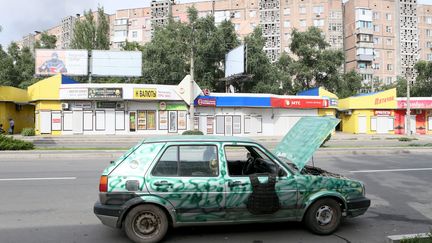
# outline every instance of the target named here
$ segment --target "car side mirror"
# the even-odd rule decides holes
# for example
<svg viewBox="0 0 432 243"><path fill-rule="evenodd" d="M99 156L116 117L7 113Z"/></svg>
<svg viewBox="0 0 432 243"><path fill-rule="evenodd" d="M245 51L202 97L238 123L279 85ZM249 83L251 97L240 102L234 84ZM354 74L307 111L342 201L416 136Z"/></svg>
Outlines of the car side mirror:
<svg viewBox="0 0 432 243"><path fill-rule="evenodd" d="M111 162L110 160L110 164L114 164L114 163L113 159Z"/></svg>
<svg viewBox="0 0 432 243"><path fill-rule="evenodd" d="M287 176L286 175L285 171L281 168L279 166L278 170L278 174L277 172L278 176L279 177Z"/></svg>

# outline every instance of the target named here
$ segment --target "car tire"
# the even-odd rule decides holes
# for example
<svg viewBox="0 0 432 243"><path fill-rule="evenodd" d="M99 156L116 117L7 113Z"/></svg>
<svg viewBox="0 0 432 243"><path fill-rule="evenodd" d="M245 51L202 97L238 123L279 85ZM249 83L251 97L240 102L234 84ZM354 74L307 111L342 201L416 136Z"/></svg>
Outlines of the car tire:
<svg viewBox="0 0 432 243"><path fill-rule="evenodd" d="M153 243L158 242L163 239L168 229L168 220L167 216L163 210L157 206L148 204L144 204L135 207L128 213L125 219L124 226L126 234L131 241L138 243Z"/></svg>
<svg viewBox="0 0 432 243"><path fill-rule="evenodd" d="M336 231L340 224L341 220L341 207L339 203L333 199L329 198L323 198L325 199L320 199L311 205L307 212L305 216L304 221L307 227L314 233L321 235L327 235L332 233Z"/></svg>

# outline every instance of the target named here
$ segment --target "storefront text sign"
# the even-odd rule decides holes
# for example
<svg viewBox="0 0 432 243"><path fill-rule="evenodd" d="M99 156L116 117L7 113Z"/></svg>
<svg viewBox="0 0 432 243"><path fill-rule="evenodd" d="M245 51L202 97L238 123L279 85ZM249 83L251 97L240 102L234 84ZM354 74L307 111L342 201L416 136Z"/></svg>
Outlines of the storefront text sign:
<svg viewBox="0 0 432 243"><path fill-rule="evenodd" d="M114 98L121 99L122 97L122 88L89 88L88 93L88 98Z"/></svg>
<svg viewBox="0 0 432 243"><path fill-rule="evenodd" d="M272 107L285 108L323 108L328 107L328 100L326 99L308 99L288 98L273 98L272 96L271 101L271 105Z"/></svg>
<svg viewBox="0 0 432 243"><path fill-rule="evenodd" d="M419 100L411 99L410 101L410 105L411 109L432 109L432 98L429 100ZM406 100L398 100L397 103L397 108L401 109L405 109L407 108L407 104Z"/></svg>
<svg viewBox="0 0 432 243"><path fill-rule="evenodd" d="M157 89L155 88L134 88L133 91L134 96L132 97L135 99L157 99L158 95Z"/></svg>
<svg viewBox="0 0 432 243"><path fill-rule="evenodd" d="M88 88L60 88L59 93L60 99L64 100L73 99L87 99L88 97Z"/></svg>
<svg viewBox="0 0 432 243"><path fill-rule="evenodd" d="M383 110L375 110L374 113L376 115L382 115L389 116L391 115L391 111Z"/></svg>
<svg viewBox="0 0 432 243"><path fill-rule="evenodd" d="M197 103L200 106L210 106L215 107L216 105L216 99L214 98L198 98Z"/></svg>

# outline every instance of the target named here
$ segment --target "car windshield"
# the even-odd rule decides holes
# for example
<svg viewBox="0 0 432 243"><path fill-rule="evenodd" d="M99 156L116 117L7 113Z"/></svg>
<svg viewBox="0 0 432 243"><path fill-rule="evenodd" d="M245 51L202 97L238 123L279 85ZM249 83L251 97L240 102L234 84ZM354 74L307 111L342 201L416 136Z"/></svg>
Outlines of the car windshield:
<svg viewBox="0 0 432 243"><path fill-rule="evenodd" d="M288 165L290 168L291 169L295 171L299 171L295 164L293 163L289 160L283 157L279 156L278 155L278 159Z"/></svg>

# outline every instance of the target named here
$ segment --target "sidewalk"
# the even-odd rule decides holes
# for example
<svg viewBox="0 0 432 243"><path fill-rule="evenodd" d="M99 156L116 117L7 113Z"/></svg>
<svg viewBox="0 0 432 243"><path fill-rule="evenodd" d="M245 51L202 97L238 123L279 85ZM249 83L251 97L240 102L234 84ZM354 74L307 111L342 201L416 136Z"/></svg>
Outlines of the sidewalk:
<svg viewBox="0 0 432 243"><path fill-rule="evenodd" d="M147 137L156 137L161 135L62 135L58 136L46 135L30 137L24 137L20 135L14 135L15 138L33 142L37 148L51 149L72 148L76 148L89 149L93 148L104 149L125 149L130 147ZM338 132L332 136L331 139L326 143L326 147L333 148L339 148L350 147L354 148L361 147L375 148L380 147L408 147L416 145L424 147L425 145L432 148L432 135L419 135L409 136L413 141L399 141L400 138L405 138L405 135L393 135L385 134L379 135L351 134ZM282 138L282 136L256 136L251 138L261 143L270 148L274 147Z"/></svg>

